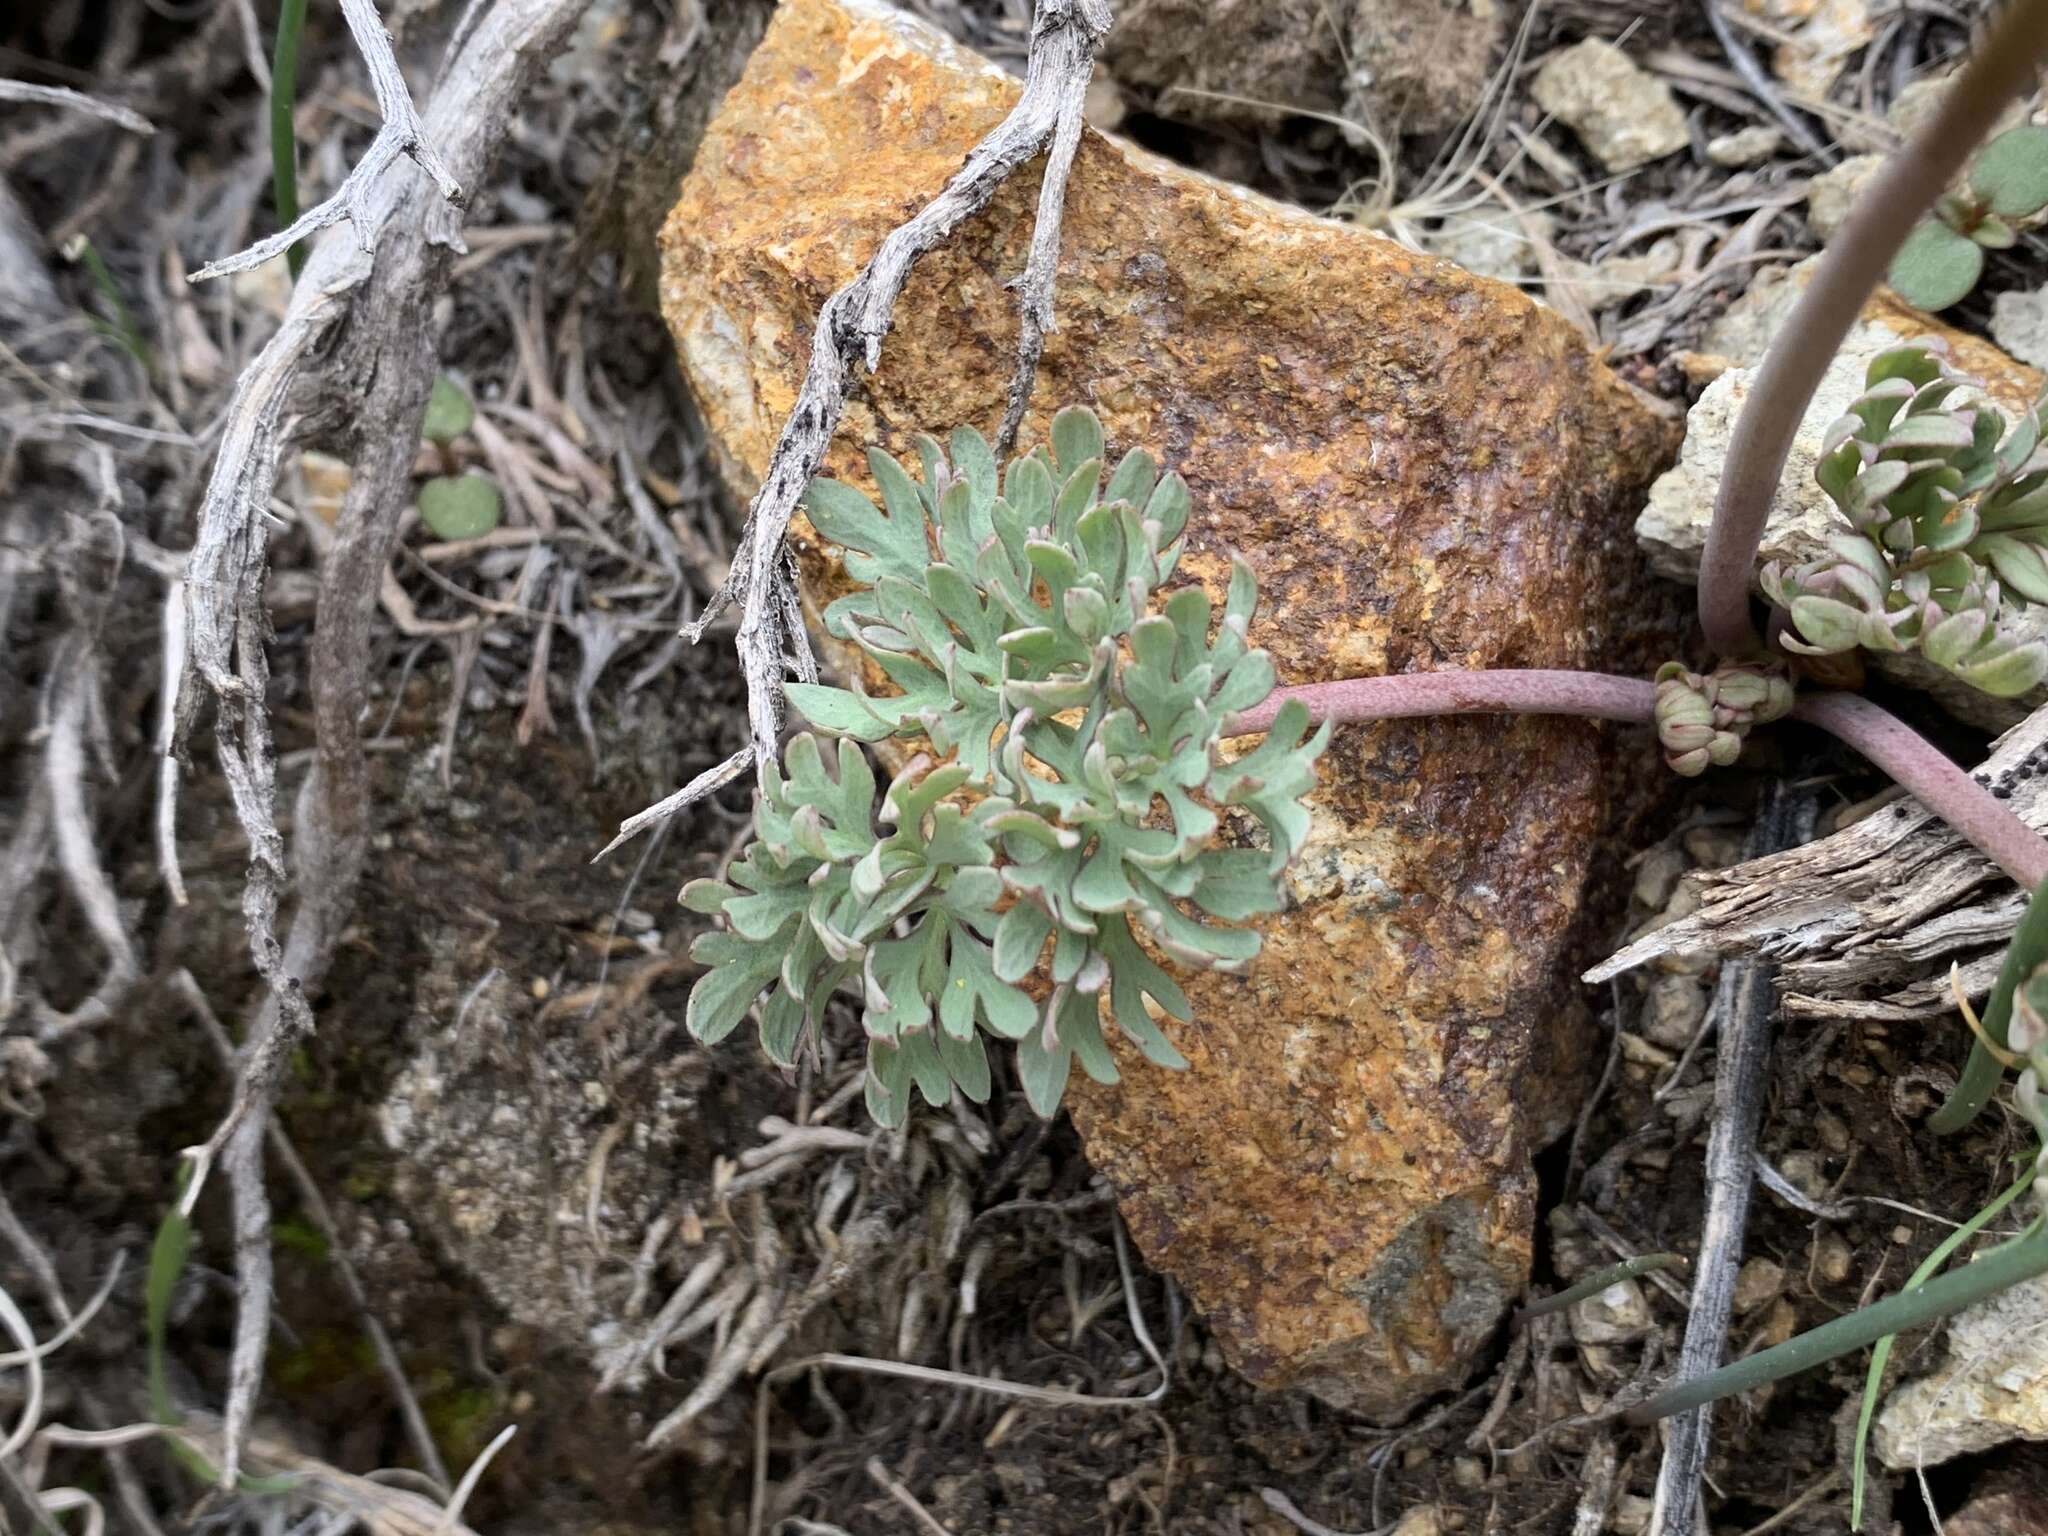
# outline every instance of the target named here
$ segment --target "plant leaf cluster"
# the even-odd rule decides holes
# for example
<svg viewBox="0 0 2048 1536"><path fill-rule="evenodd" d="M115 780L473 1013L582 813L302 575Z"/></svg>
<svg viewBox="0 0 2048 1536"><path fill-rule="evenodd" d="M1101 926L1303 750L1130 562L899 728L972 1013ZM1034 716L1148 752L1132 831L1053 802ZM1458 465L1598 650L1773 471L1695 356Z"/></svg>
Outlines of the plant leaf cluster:
<svg viewBox="0 0 2048 1536"><path fill-rule="evenodd" d="M1937 203L1934 215L1916 226L1893 259L1887 278L1893 289L1910 304L1934 312L1957 303L1973 289L1983 271L1986 250L2012 248L2020 236L2015 224L2034 219L2048 204L2048 128L2025 123L1991 139L1970 168L1965 191L1946 194Z"/></svg>
<svg viewBox="0 0 2048 1536"><path fill-rule="evenodd" d="M720 881L693 882L683 901L725 921L693 951L710 968L691 994L688 1023L700 1040L722 1039L760 1000L761 1041L772 1058L789 1063L837 989L857 994L868 1037L867 1107L881 1124L901 1123L913 1089L937 1106L956 1088L977 1101L991 1089L983 1034L1016 1043L1019 1078L1039 1113L1055 1110L1074 1062L1104 1083L1117 1077L1102 1031L1102 1008L1152 1062L1186 1065L1151 1013L1187 1020L1188 1000L1147 945L1186 965L1232 970L1258 953L1259 935L1237 924L1280 907L1279 875L1307 835L1306 794L1329 727L1309 737L1307 710L1291 701L1256 748L1227 762L1219 749L1226 719L1265 700L1276 682L1270 658L1247 641L1257 592L1250 568L1235 560L1221 615L1201 588L1183 587L1155 603L1182 555L1190 502L1184 482L1134 450L1105 475L1104 432L1091 411L1071 407L1054 418L1050 445L999 468L980 434L961 428L946 447L920 436L921 479L879 451L869 459L882 504L835 480L813 482L805 510L861 586L827 607L825 628L856 646L897 691L885 696L813 684L787 683L788 698L814 729L839 739L834 770L815 736L800 734L762 780L753 841ZM895 737L929 742L886 789L875 824L875 780L857 744ZM1024 986L1043 965L1050 992L1041 1003Z"/></svg>
<svg viewBox="0 0 2048 1536"><path fill-rule="evenodd" d="M2048 675L2048 645L2023 633L2014 621L2021 607L2048 602L2048 452L2043 446L2048 394L2007 430L2003 414L1974 394L1977 382L1951 368L1937 343L1914 342L1879 353L1866 369L1866 390L1828 430L1815 477L1851 527L1831 538L1828 555L1788 572L1774 562L1761 573L1764 592L1790 614L1784 648L1805 655L1832 655L1854 650L1918 652L1960 679L1997 697L2024 694Z"/></svg>

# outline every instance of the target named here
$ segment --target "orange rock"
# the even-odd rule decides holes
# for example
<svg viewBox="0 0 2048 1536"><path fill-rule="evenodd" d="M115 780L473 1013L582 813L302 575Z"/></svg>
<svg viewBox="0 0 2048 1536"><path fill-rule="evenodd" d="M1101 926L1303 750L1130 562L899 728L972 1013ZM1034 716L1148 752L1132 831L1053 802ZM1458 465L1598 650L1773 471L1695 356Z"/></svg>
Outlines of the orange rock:
<svg viewBox="0 0 2048 1536"><path fill-rule="evenodd" d="M1179 1279L1248 1377L1386 1415L1454 1382L1525 1281L1534 1204L1530 1151L1567 1121L1576 1101L1566 957L1605 803L1602 736L1580 722L1459 719L1344 730L1324 758L1312 839L1249 975L1184 977L1197 1018L1175 1034L1192 1069L1156 1071L1126 1052L1121 1086L1070 1088L1073 1117L1150 1260ZM1146 445L1187 478L1196 503L1183 573L1219 591L1233 547L1258 570L1263 604L1253 632L1288 681L1428 668L1597 665L1620 627L1630 514L1675 445L1672 426L1597 363L1568 325L1518 292L1373 236L1228 188L1090 132L1068 196L1057 308L1024 445L1038 441L1055 406L1082 400L1104 417L1114 453ZM933 195L1016 96L1017 82L874 0L788 0L709 132L662 235L664 311L731 485L750 495L802 376L815 312L891 228ZM1026 172L914 272L881 362L844 418L828 471L862 485L867 445L907 456L913 431L999 423L1017 328L1007 282L1021 269L1038 177ZM801 517L793 533L814 605L845 578Z"/></svg>

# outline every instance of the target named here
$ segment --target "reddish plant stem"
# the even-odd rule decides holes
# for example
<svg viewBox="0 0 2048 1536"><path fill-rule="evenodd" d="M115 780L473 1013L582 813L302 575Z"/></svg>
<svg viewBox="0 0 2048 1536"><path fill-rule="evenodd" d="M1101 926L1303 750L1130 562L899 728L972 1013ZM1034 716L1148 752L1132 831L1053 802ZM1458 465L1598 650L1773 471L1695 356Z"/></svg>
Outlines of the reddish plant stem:
<svg viewBox="0 0 2048 1536"><path fill-rule="evenodd" d="M1514 670L1442 671L1350 679L1276 689L1262 704L1233 716L1225 725L1226 735L1268 731L1281 706L1292 698L1304 703L1313 718L1342 724L1395 718L1474 713L1556 714L1633 723L1650 723L1655 703L1654 685L1639 679L1572 670Z"/></svg>
<svg viewBox="0 0 2048 1536"><path fill-rule="evenodd" d="M1653 722L1655 686L1640 679L1572 671L1534 670L1434 671L1277 688L1261 706L1235 714L1225 725L1226 735L1267 731L1284 702L1299 700L1314 719L1344 724L1423 716L1484 713L1554 714L1641 724ZM1902 722L1858 695L1825 691L1800 698L1792 717L1824 729L1858 750L2029 891L2048 879L2048 841L2019 819L2011 809Z"/></svg>
<svg viewBox="0 0 2048 1536"><path fill-rule="evenodd" d="M2048 0L2012 0L1992 22L1925 126L1894 154L1859 194L1849 216L1825 251L1794 308L1768 349L1734 430L1702 561L1698 590L1700 620L1709 644L1720 656L1740 657L1762 648L1750 614L1750 584L1756 552L1792 440L1811 397L1868 296L1882 279L1902 243L2013 99L2032 85L2048 54Z"/></svg>
<svg viewBox="0 0 2048 1536"><path fill-rule="evenodd" d="M1855 748L1996 863L2026 891L2034 891L2048 875L2048 841L2013 814L2012 809L1897 718L1857 694L1826 691L1800 698L1792 716L1828 731Z"/></svg>

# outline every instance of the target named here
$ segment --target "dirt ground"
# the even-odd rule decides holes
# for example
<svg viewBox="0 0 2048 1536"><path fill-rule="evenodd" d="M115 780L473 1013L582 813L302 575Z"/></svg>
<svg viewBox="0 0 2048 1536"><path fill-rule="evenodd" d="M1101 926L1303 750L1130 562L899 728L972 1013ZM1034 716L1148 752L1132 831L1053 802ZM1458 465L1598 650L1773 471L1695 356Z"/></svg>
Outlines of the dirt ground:
<svg viewBox="0 0 2048 1536"><path fill-rule="evenodd" d="M872 1135L857 1100L859 1025L839 1016L816 1064L783 1075L746 1043L705 1051L681 1029L696 925L671 894L720 866L747 826L744 781L597 863L617 824L744 743L744 698L723 630L693 649L673 636L707 599L736 532L648 297L636 137L702 114L676 88L760 8L600 0L521 114L441 311L440 365L486 405L470 453L562 537L436 553L414 529L380 617L371 692L372 859L278 1106L307 1183L272 1162L276 1311L258 1437L345 1473L413 1469L353 1495L368 1529L413 1530L378 1501L422 1472L419 1426L454 1474L517 1423L461 1516L477 1532L743 1532L757 1497L766 1529L794 1532L1639 1533L1662 1442L1602 1416L1617 1391L1669 1369L1685 1308L1654 1281L1600 1332L1555 1316L1503 1331L1466 1391L1388 1426L1236 1378L1173 1286L1125 1251L1110 1204L1065 1122L1044 1125L1012 1094ZM257 0L252 41L236 0L61 0L0 19L0 75L111 95L158 124L147 140L90 117L0 102L0 214L17 211L56 306L0 314L0 1284L45 1333L125 1260L100 1311L47 1367L42 1422L106 1429L146 1417L147 1251L171 1201L179 1151L207 1138L232 1086L193 994L238 1035L258 990L241 916L247 851L207 740L194 743L178 830L188 905L168 898L154 841L167 555L185 548L231 385L284 307L275 268L188 290L183 274L273 227L265 100L248 55L266 55L275 7ZM1950 1141L1921 1129L1966 1044L1958 1028L1788 1026L1773 1057L1761 1152L1807 1199L1758 1194L1734 1348L1759 1349L1885 1293L2008 1180L2026 1139L2010 1114ZM1697 1249L1714 1054L1660 1044L1659 1015L1713 980L1680 966L1588 995L1611 1050L1574 1134L1546 1152L1536 1295L1630 1253ZM1503 134L1485 160L1550 209L1555 258L1595 262L1655 225L1695 232L1702 256L1670 281L1595 318L1617 368L1671 401L1688 396L1683 355L1759 267L1815 248L1796 199L1757 224L1755 208L1816 168L1791 147L1747 172L1681 153L1628 180L1558 195ZM1819 739L1788 731L1733 773L1633 804L1596 873L1597 953L1666 910L1680 869L1733 862L1770 784L1795 782L1829 818L1882 786ZM1714 1533L1846 1531L1846 1456L1865 1364L1860 1354L1722 1407L1707 1480ZM281 822L287 835L314 739L306 686L314 577L345 465L292 452L276 496L269 597ZM1309 207L1360 213L1373 161L1355 134L1304 118L1196 129L1136 102L1124 130L1151 147ZM160 1443L55 1450L43 1484L92 1492L117 1528L322 1529L292 1493L209 1497ZM1529 31L1529 58L1583 36L1617 37L1675 81L1700 139L1767 120L1696 9L1556 0ZM168 1372L178 1402L217 1411L229 1372L234 1221L219 1187L197 1205L194 1258L169 1297ZM337 12L314 4L300 74L301 178L331 189L367 141L376 113ZM1901 6L1838 83L1829 129L1851 145L1905 84L1954 54L1977 7ZM1905 1479L1874 1469L1869 1530L1920 1533L1982 1491L2048 1484L2048 1448L2006 1448ZM104 1018L88 1012L108 970L87 881L28 832L65 791L84 794L95 860L136 954ZM924 0L914 8L1015 68L1029 21L1025 0ZM838 1363L853 1355L1128 1401L1089 1408L986 1396ZM82 664L96 683L74 779L50 765L51 699ZM402 0L386 14L422 85L460 7ZM2001 254L1956 323L1982 331L1991 295L2041 271L2027 248ZM126 532L119 573L97 582L79 520L111 514ZM415 1407L413 1427L338 1259L359 1275ZM1458 143L1441 133L1399 144L1411 189ZM0 1485L0 1530L35 1529L20 1481ZM1534 132L1525 68L1510 79L1512 122ZM1941 1346L1903 1339L1893 1369L1914 1372ZM1587 1488L1613 1490L1602 1524L1579 1516ZM0 1403L12 1423L24 1388L7 1374Z"/></svg>

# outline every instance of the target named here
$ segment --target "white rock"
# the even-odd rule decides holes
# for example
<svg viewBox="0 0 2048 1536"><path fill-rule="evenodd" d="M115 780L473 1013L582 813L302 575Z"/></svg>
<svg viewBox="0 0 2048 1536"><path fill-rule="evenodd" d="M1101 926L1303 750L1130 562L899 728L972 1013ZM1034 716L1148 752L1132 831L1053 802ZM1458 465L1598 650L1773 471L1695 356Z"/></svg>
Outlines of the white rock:
<svg viewBox="0 0 2048 1536"><path fill-rule="evenodd" d="M1883 157L1876 155L1851 156L1811 180L1807 195L1807 223L1815 238L1824 244L1831 239L1846 218L1858 192L1883 163Z"/></svg>
<svg viewBox="0 0 2048 1536"><path fill-rule="evenodd" d="M1818 4L1802 6L1806 18L1773 53L1773 71L1798 94L1817 100L1825 97L1851 56L1872 41L1876 31L1870 13L1870 0L1819 0Z"/></svg>
<svg viewBox="0 0 2048 1536"><path fill-rule="evenodd" d="M2007 291L1994 296L1991 328L1993 339L2006 351L2021 361L2037 368L2048 369L2048 286L2031 291Z"/></svg>
<svg viewBox="0 0 2048 1536"><path fill-rule="evenodd" d="M1550 56L1535 76L1531 94L1540 108L1571 127L1601 164L1611 171L1627 171L1685 148L1690 141L1685 119L1668 86L1636 65L1623 51L1602 39L1590 38Z"/></svg>
<svg viewBox="0 0 2048 1536"><path fill-rule="evenodd" d="M1431 250L1475 274L1513 283L1529 276L1537 267L1536 251L1529 232L1547 240L1555 222L1547 212L1532 211L1520 216L1495 206L1450 214L1425 240Z"/></svg>
<svg viewBox="0 0 2048 1536"><path fill-rule="evenodd" d="M1707 159L1714 165L1730 169L1752 166L1777 154L1783 147L1785 140L1784 130L1774 125L1758 125L1710 138L1706 146Z"/></svg>
<svg viewBox="0 0 2048 1536"><path fill-rule="evenodd" d="M1947 1325L1948 1360L1937 1370L1894 1391L1877 1418L1873 1443L1880 1460L1895 1469L1934 1464L1983 1451L2015 1439L2048 1440L2048 1276L2023 1283L1955 1316Z"/></svg>

